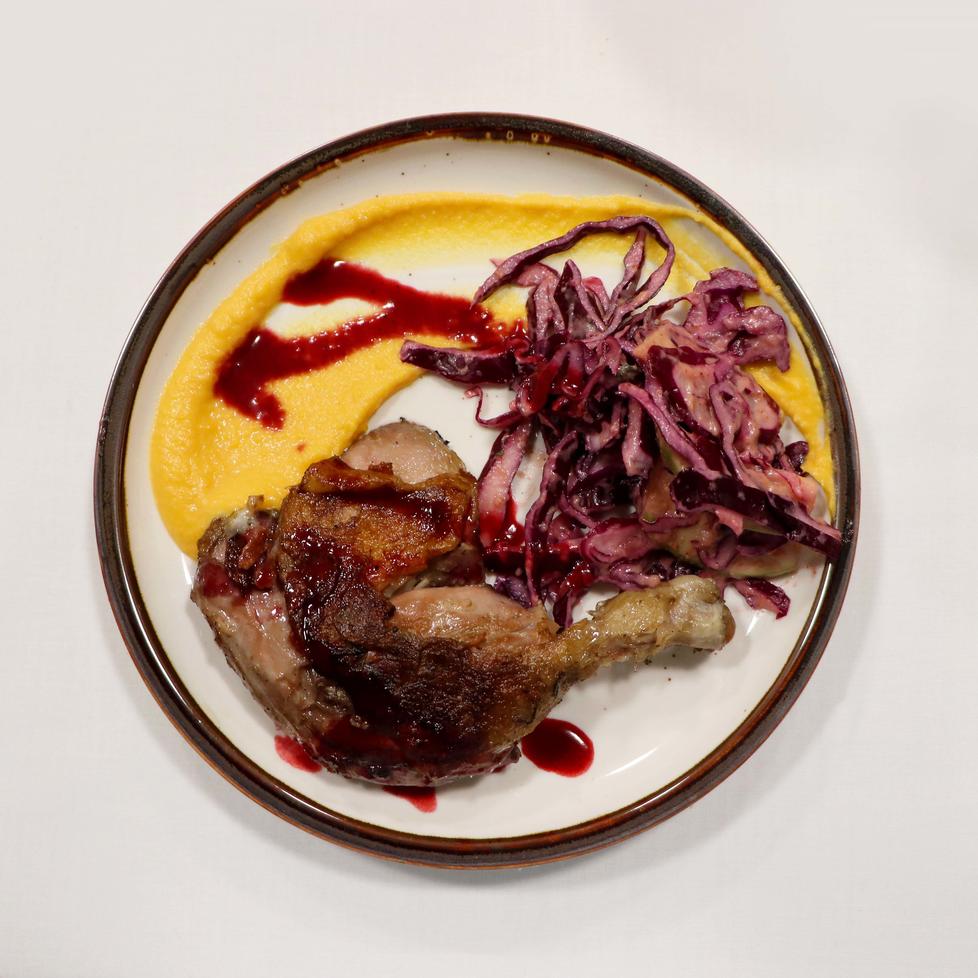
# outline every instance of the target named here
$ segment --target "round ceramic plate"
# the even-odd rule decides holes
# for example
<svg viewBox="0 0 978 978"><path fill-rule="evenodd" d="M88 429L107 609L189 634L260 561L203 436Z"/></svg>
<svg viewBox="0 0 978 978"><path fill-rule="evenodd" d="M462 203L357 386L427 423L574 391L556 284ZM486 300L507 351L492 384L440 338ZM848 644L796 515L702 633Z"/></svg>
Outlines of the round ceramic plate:
<svg viewBox="0 0 978 978"><path fill-rule="evenodd" d="M204 757L251 798L304 829L373 854L443 866L502 866L543 861L593 850L664 820L706 793L754 751L793 703L818 662L842 602L852 562L858 501L857 453L849 403L830 346L807 300L774 252L742 218L705 186L661 158L603 134L550 120L502 115L458 115L409 120L372 129L322 147L270 174L235 200L206 226L169 267L134 325L109 390L98 441L95 488L96 527L109 598L134 662L164 711ZM373 786L289 767L275 752L271 722L232 673L189 595L193 566L169 538L155 507L148 466L151 428L162 387L193 333L222 299L306 218L379 195L407 191L466 191L512 195L533 192L582 196L622 194L698 209L734 235L768 272L800 319L804 343L824 401L835 467L836 519L847 541L836 564L803 569L786 581L792 611L782 620L751 611L736 593L727 594L738 628L733 642L719 654L678 655L641 670L613 668L571 691L554 714L584 728L595 742L595 760L585 775L571 780L543 771L524 760L495 775L438 790L437 810L427 813ZM437 428L476 473L486 458L491 434L478 427L460 389L428 375L395 395L376 414L373 424L404 416ZM486 275L487 264L475 269L446 260L420 270L411 283L466 294ZM741 263L718 241L730 265Z"/></svg>

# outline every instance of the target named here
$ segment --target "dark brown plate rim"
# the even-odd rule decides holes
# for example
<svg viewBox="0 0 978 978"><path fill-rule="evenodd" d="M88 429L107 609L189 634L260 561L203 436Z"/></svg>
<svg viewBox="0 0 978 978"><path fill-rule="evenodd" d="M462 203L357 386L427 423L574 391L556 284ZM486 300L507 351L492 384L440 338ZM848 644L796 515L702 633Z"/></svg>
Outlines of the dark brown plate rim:
<svg viewBox="0 0 978 978"><path fill-rule="evenodd" d="M852 411L837 360L811 304L780 259L754 228L720 197L689 174L655 154L598 131L550 119L495 113L461 113L411 118L367 129L313 150L264 177L229 204L200 231L167 269L135 321L111 380L99 426L95 464L94 495L96 538L109 602L134 663L158 704L192 746L225 778L265 808L308 831L342 845L382 857L445 868L498 868L546 862L603 848L661 822L693 803L727 777L759 747L795 702L818 663L841 608L854 559L859 507L858 451ZM714 750L673 782L625 807L577 825L529 835L484 839L445 838L400 832L347 817L316 804L268 774L234 746L200 708L178 676L156 634L141 595L130 552L126 513L124 467L130 419L138 385L155 341L179 297L199 272L244 225L280 196L290 193L307 179L346 160L406 142L441 137L527 142L572 149L615 161L672 187L729 231L760 261L803 321L809 354L822 368L817 373L831 431L837 483L837 521L846 538L840 558L824 570L811 611L785 667L751 714Z"/></svg>

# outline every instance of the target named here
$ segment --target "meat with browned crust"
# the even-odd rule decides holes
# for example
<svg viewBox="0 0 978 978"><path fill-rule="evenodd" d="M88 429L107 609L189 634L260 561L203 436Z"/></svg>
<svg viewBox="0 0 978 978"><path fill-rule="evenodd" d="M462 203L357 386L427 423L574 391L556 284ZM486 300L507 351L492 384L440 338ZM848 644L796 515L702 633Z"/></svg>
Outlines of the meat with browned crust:
<svg viewBox="0 0 978 978"><path fill-rule="evenodd" d="M255 504L213 524L202 539L193 595L232 665L279 726L296 737L331 771L388 784L433 784L501 768L519 757L519 742L558 702L568 687L606 663L627 658L639 663L670 645L718 648L732 635L732 620L713 583L697 577L678 578L653 590L622 594L602 605L591 618L561 632L541 607L526 609L481 583L481 565L466 558L453 571L452 557L465 549L471 530L474 481L432 431L405 422L376 430L352 448L347 458L370 468L356 469L335 458L314 464L275 516ZM439 587L417 587L440 561L448 569L434 575Z"/></svg>

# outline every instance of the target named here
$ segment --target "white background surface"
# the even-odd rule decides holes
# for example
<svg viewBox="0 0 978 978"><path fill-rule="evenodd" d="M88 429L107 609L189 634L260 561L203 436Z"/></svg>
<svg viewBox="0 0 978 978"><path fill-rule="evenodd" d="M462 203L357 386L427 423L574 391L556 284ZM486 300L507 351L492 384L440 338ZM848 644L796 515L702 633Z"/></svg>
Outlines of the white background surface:
<svg viewBox="0 0 978 978"><path fill-rule="evenodd" d="M652 974L675 976L974 975L977 967L978 659L974 651L975 320L978 20L965 4L828 4L482 3L358 3L216 4L25 6L6 16L0 72L4 96L2 275L4 301L1 406L7 510L0 577L5 627L0 664L0 976L344 974ZM858 418L864 471L863 523L852 588L833 640L807 691L768 743L735 775L688 811L640 838L583 860L517 872L449 875L377 862L306 836L247 800L196 757L157 708L129 662L104 600L91 528L91 464L101 399L128 327L159 274L188 238L232 195L286 159L357 128L408 115L468 108L548 114L604 129L654 150L695 173L741 210L774 245L809 293L838 350Z"/></svg>

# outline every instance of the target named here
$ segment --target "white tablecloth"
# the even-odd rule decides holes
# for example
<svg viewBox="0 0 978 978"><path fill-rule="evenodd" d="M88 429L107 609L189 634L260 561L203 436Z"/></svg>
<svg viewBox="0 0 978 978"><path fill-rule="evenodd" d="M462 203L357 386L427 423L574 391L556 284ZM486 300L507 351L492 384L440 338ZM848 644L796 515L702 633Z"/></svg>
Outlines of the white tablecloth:
<svg viewBox="0 0 978 978"><path fill-rule="evenodd" d="M978 966L978 763L976 619L976 211L978 163L978 16L967 2L807 3L506 2L172 3L21 5L5 14L3 50L2 379L0 390L6 506L0 573L5 629L0 656L0 971L3 976L441 975L888 976L974 975ZM383 863L319 842L259 808L199 761L156 706L129 660L105 602L91 527L91 471L98 414L114 360L145 295L182 244L232 195L291 156L363 126L416 114L472 108L550 115L603 129L656 151L699 176L742 211L772 243L807 290L836 347L857 413L864 474L862 530L852 587L835 634L810 685L778 731L740 771L685 813L637 839L584 859L516 873L446 874Z"/></svg>

